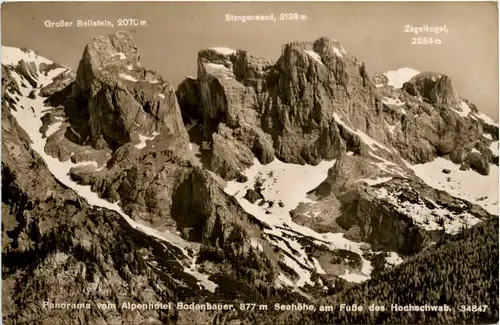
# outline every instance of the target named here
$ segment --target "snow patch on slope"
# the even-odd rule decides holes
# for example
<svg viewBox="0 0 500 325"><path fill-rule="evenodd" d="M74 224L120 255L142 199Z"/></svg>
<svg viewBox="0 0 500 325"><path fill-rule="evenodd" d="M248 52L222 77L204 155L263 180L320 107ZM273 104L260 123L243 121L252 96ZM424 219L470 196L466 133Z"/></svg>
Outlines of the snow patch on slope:
<svg viewBox="0 0 500 325"><path fill-rule="evenodd" d="M289 211L297 207L300 202L313 202L306 197L308 192L316 187L325 180L329 170L333 165L334 161L322 161L317 166L308 165L290 164L274 159L270 164L262 165L256 158L253 165L244 171L245 174L249 179L242 191L243 196L248 188L253 188L256 179L261 182L261 191L267 201L275 201L275 204L268 210L272 213L289 220ZM227 189L228 192L238 189L238 183L229 183ZM284 207L280 207L278 203L281 199Z"/></svg>
<svg viewBox="0 0 500 325"><path fill-rule="evenodd" d="M394 71L389 71L383 74L389 79L387 83L388 85L398 89L402 87L404 83L408 81L412 78L420 73L419 71L409 68L405 67Z"/></svg>
<svg viewBox="0 0 500 325"><path fill-rule="evenodd" d="M335 46L333 46L333 50L335 55L341 58L343 58L343 54L345 54L345 50L342 49L342 50L338 48Z"/></svg>
<svg viewBox="0 0 500 325"><path fill-rule="evenodd" d="M459 105L462 110L460 111L457 110L451 107L450 108L460 116L463 117L467 117L471 111L471 109L467 103L463 101L459 101Z"/></svg>
<svg viewBox="0 0 500 325"><path fill-rule="evenodd" d="M397 253L393 252L388 252L389 256L386 259L387 264L389 264L395 266L396 266L402 263L403 261L403 260Z"/></svg>
<svg viewBox="0 0 500 325"><path fill-rule="evenodd" d="M27 62L34 62L38 66L42 63L48 64L52 64L53 62L45 58L40 56L33 51L29 50L25 52L18 48L6 46L1 46L1 63L5 65L16 65L19 61L23 60Z"/></svg>
<svg viewBox="0 0 500 325"><path fill-rule="evenodd" d="M50 125L49 126L45 134L47 138L54 133L61 127L62 123L63 122L57 122Z"/></svg>
<svg viewBox="0 0 500 325"><path fill-rule="evenodd" d="M120 60L125 60L127 59L126 55L122 52L119 52L112 55L112 57L114 57L118 56Z"/></svg>
<svg viewBox="0 0 500 325"><path fill-rule="evenodd" d="M487 124L492 125L498 127L499 125L499 124L495 122L492 118L485 114L478 112L480 113L476 113L475 116L483 121Z"/></svg>
<svg viewBox="0 0 500 325"><path fill-rule="evenodd" d="M235 53L237 52L233 49L225 47L212 47L214 48L210 48L210 49L215 51L221 54L226 55L230 55Z"/></svg>
<svg viewBox="0 0 500 325"><path fill-rule="evenodd" d="M146 141L148 140L152 140L160 133L154 132L153 131L153 135L149 137L141 134L138 135L140 142L140 143L135 145L135 146L137 149L141 149L145 147L146 147Z"/></svg>
<svg viewBox="0 0 500 325"><path fill-rule="evenodd" d="M451 195L479 205L492 214L498 215L498 206L499 188L498 184L499 174L499 167L492 164L490 167L490 174L486 176L479 174L473 170L459 171L460 166L444 158L439 157L428 163L410 166L418 177L430 186L447 192ZM447 169L452 172L449 174L443 174L442 169ZM498 141L496 141L496 146L498 154Z"/></svg>
<svg viewBox="0 0 500 325"><path fill-rule="evenodd" d="M399 122L394 125L390 125L387 121L384 120L385 126L388 131L392 134L394 134L396 126L400 123Z"/></svg>
<svg viewBox="0 0 500 325"><path fill-rule="evenodd" d="M263 247L260 243L255 240L252 239L250 242L251 246L255 249L260 250L258 251L263 251Z"/></svg>
<svg viewBox="0 0 500 325"><path fill-rule="evenodd" d="M378 149L374 147L377 147L390 151L388 148L379 142L370 137L366 134L363 132L359 130L355 130L350 127L345 123L342 120L336 112L334 112L333 115L335 121L349 131L349 132L354 134L361 138L361 140L373 150L377 150Z"/></svg>
<svg viewBox="0 0 500 325"><path fill-rule="evenodd" d="M451 234L455 234L480 222L480 219L467 212L456 213L442 207L438 203L426 198L418 198L418 202L405 200L401 195L403 190L389 192L386 188L381 188L376 190L378 198L382 199L392 205L398 212L403 214L412 219L415 225L427 231L439 230L443 230L447 233Z"/></svg>
<svg viewBox="0 0 500 325"><path fill-rule="evenodd" d="M205 66L212 69L225 70L230 71L230 69L229 69L225 66L221 64L209 63L205 63Z"/></svg>
<svg viewBox="0 0 500 325"><path fill-rule="evenodd" d="M183 271L188 274L192 275L194 277L198 280L197 284L201 287L213 293L214 293L218 285L213 282L209 280L207 276L197 271L197 267L196 263L197 257L196 255L191 258L191 262L189 266L184 266Z"/></svg>
<svg viewBox="0 0 500 325"><path fill-rule="evenodd" d="M128 74L120 73L119 76L124 79L134 82L137 82L138 80L132 76Z"/></svg>
<svg viewBox="0 0 500 325"><path fill-rule="evenodd" d="M393 179L393 177L376 177L378 178L372 179L366 178L357 180L357 182L363 182L367 184L368 186L372 186L384 183L389 181Z"/></svg>
<svg viewBox="0 0 500 325"><path fill-rule="evenodd" d="M304 51L312 58L316 61L322 64L322 61L320 55L313 51L307 50Z"/></svg>
<svg viewBox="0 0 500 325"><path fill-rule="evenodd" d="M340 276L339 277L349 282L357 283L361 283L365 281L366 281L366 277L365 277L362 275L356 274L347 269L345 274Z"/></svg>
<svg viewBox="0 0 500 325"><path fill-rule="evenodd" d="M406 103L402 101L397 98L385 97L383 97L383 103L387 105L392 105L401 106L405 104Z"/></svg>
<svg viewBox="0 0 500 325"><path fill-rule="evenodd" d="M492 151L493 155L498 156L499 156L499 141L495 141L490 144L489 149Z"/></svg>
<svg viewBox="0 0 500 325"><path fill-rule="evenodd" d="M380 171L382 171L386 172L390 174L396 175L403 178L407 178L407 175L405 170L398 165L379 156L369 151L369 155L377 160L380 160L377 162L371 162L376 165L377 165Z"/></svg>

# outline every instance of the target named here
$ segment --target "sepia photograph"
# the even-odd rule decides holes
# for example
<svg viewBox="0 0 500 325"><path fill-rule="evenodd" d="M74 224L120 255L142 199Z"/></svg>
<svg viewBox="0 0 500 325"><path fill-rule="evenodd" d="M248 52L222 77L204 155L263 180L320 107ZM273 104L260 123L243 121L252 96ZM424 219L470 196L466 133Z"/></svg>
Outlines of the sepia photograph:
<svg viewBox="0 0 500 325"><path fill-rule="evenodd" d="M5 2L1 4L2 194L2 325L272 325L375 324L493 324L499 322L499 121L498 4L494 2L95 2Z"/></svg>

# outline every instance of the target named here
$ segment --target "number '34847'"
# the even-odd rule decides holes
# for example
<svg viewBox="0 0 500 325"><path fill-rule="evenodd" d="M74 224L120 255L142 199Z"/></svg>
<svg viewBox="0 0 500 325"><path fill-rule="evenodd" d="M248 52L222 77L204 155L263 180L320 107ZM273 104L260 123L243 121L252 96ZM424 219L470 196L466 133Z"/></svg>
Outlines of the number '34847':
<svg viewBox="0 0 500 325"><path fill-rule="evenodd" d="M461 305L460 307L460 311L463 312L484 312L488 310L488 306L486 305Z"/></svg>

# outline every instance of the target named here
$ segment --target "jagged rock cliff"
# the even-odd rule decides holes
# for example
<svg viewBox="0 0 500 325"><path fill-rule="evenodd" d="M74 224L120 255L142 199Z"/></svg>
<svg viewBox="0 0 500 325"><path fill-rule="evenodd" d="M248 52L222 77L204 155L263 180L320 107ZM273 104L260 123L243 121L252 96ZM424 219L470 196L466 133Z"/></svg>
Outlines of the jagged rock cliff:
<svg viewBox="0 0 500 325"><path fill-rule="evenodd" d="M488 174L490 163L497 161L488 149L491 143L498 140L498 126L483 120L474 105L458 97L450 77L436 73L411 71L413 78L400 82L402 89L387 84L387 76L375 76L376 85L370 78L364 63L346 53L339 43L328 38L321 38L312 43L298 42L283 45L281 58L275 63L253 56L245 51L215 48L200 51L198 55L198 79L187 78L177 90L183 112L195 119L202 121L204 140L215 142L211 149L213 159L212 170L229 180L237 177L239 169L248 165L248 153L241 145L251 150L260 162L266 164L275 156L284 162L317 164L321 159L333 159L348 151L366 155L368 151L378 150L379 155L402 166L401 157L411 163L426 163L438 156L455 155L464 149L473 154L460 159L464 169L472 167L482 174ZM254 141L243 141L237 137L230 138L231 132L239 134L255 134ZM367 136L378 142L373 149L366 140ZM232 154L226 151L233 142ZM396 152L386 148L393 147Z"/></svg>
<svg viewBox="0 0 500 325"><path fill-rule="evenodd" d="M347 110L347 114L353 118L354 122L366 126L365 132L383 135L375 127L378 123L374 118L380 122L381 103L374 94L375 88L369 79L364 65L353 58L349 58L339 43L326 38L322 38L313 43L301 42L285 45L280 59L276 64L243 51L232 51L228 49L214 48L200 51L198 55L198 84L188 77L177 91L183 111L194 118L203 117L203 133L205 141L215 141L212 150L214 157L228 156L226 160L234 162L213 170L227 179L234 178L234 173L227 170L238 170L238 160L243 166L246 162L219 152L222 146L217 145L219 133L227 134L228 130L223 127L218 131L219 125L226 125L233 132L239 135L234 140L248 147L263 164L268 163L276 156L285 162L317 164L321 159L334 159L349 147L359 145L351 136L343 137L344 127L336 122L334 113L344 106ZM365 110L367 114L359 114L358 110ZM196 104L197 98L202 100Z"/></svg>
<svg viewBox="0 0 500 325"><path fill-rule="evenodd" d="M72 89L72 96L82 104L78 105L89 117L89 139L98 146L98 142L103 140L114 148L130 142L134 133L148 136L154 133L166 132L177 135L181 139L187 139L187 134L183 125L174 91L170 84L154 71L141 67L138 45L130 35L121 31L112 35L96 38L86 46L78 68L75 82Z"/></svg>

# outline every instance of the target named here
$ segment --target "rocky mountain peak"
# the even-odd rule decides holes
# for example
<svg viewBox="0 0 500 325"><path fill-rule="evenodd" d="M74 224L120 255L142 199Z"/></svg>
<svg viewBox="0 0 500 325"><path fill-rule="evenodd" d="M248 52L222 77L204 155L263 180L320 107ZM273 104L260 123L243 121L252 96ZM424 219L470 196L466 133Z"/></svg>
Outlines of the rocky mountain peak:
<svg viewBox="0 0 500 325"><path fill-rule="evenodd" d="M216 63L215 61L220 60L229 60L232 56L236 55L237 51L233 49L225 47L211 47L213 48L208 48L200 50L198 53L198 57L199 59L204 58L211 62Z"/></svg>
<svg viewBox="0 0 500 325"><path fill-rule="evenodd" d="M328 37L322 37L313 42L301 41L297 41L286 44L282 46L282 54L279 63L287 65L291 64L294 65L302 61L302 66L308 62L325 65L331 69L335 69L335 64L337 60L342 61L347 54L343 47L339 42Z"/></svg>
<svg viewBox="0 0 500 325"><path fill-rule="evenodd" d="M342 58L346 56L347 54L344 48L340 42L329 37L322 37L313 42L313 47L314 51L318 53L323 57L325 55L334 55Z"/></svg>
<svg viewBox="0 0 500 325"><path fill-rule="evenodd" d="M420 97L432 104L455 105L458 103L458 97L451 78L447 75L434 72L424 72L415 76L403 85L403 87L410 95Z"/></svg>
<svg viewBox="0 0 500 325"><path fill-rule="evenodd" d="M450 77L446 75L442 75L436 83L431 93L431 99L434 103L447 105L456 104L458 101L457 94Z"/></svg>
<svg viewBox="0 0 500 325"><path fill-rule="evenodd" d="M107 36L100 36L95 38L85 46L78 70L77 74L76 83L82 90L86 90L92 83L94 76L104 69L110 69L122 66L135 66L139 64L140 55L138 45L131 35L126 32L120 31Z"/></svg>
<svg viewBox="0 0 500 325"><path fill-rule="evenodd" d="M116 148L130 141L135 141L142 136L150 137L165 131L179 136L179 141L187 141L187 136L173 88L157 72L142 67L140 61L139 46L129 33L119 31L111 35L94 38L85 48L78 69L72 92L76 104L88 119L88 131L91 143L101 148L104 141L110 148Z"/></svg>

